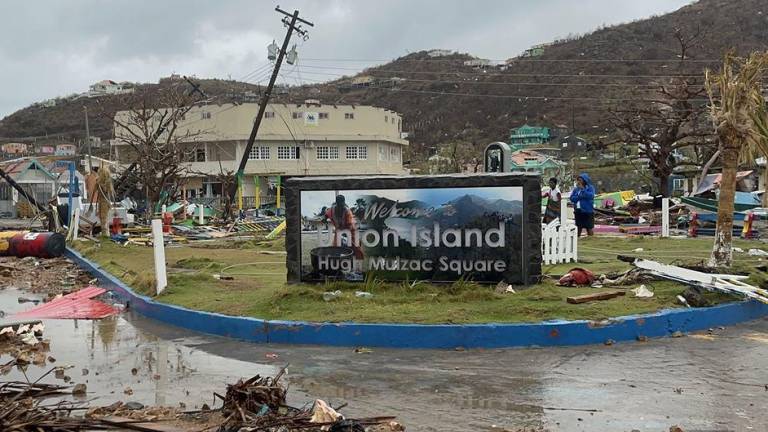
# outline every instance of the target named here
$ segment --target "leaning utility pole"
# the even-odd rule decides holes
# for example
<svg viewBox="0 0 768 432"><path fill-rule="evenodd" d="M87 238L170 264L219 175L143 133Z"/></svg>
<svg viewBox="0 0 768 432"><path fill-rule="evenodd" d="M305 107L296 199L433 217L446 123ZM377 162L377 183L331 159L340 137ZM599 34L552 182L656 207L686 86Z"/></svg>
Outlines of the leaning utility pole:
<svg viewBox="0 0 768 432"><path fill-rule="evenodd" d="M307 39L308 37L306 30L302 29L301 25L297 25L297 20L313 28L314 24L298 17L300 12L296 9L292 15L278 7L274 9L285 16L282 20L283 24L288 28L283 43L276 60L274 69L260 105L258 113L255 119L254 124L239 165L235 178L241 178L244 174L245 168L268 103L282 63L292 35L294 31ZM238 182L233 182L229 192L229 202L233 204L237 192ZM231 208L225 208L225 219L229 217L231 213Z"/></svg>

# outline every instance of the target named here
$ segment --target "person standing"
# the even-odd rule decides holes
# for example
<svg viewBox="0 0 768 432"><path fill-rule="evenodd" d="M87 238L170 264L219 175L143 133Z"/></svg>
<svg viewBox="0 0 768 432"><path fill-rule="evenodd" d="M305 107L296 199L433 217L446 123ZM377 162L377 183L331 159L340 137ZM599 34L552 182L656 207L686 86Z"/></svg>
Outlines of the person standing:
<svg viewBox="0 0 768 432"><path fill-rule="evenodd" d="M576 178L576 187L571 191L570 200L574 206L575 223L578 229L578 236L581 236L582 230L586 229L588 237L593 235L594 221L594 205L595 189L588 174L583 173Z"/></svg>
<svg viewBox="0 0 768 432"><path fill-rule="evenodd" d="M355 258L363 259L363 252L357 241L357 237L358 233L354 214L346 203L344 195L336 195L335 202L330 208L327 208L324 215L326 219L331 221L335 232L333 240L333 246L342 246L343 240L341 237L341 231L347 230L351 238L348 239L349 247L353 249Z"/></svg>
<svg viewBox="0 0 768 432"><path fill-rule="evenodd" d="M543 220L545 224L549 224L551 222L560 218L561 210L561 198L562 200L561 192L557 184L557 179L553 177L549 179L549 191L544 193L542 196L547 198L547 202Z"/></svg>

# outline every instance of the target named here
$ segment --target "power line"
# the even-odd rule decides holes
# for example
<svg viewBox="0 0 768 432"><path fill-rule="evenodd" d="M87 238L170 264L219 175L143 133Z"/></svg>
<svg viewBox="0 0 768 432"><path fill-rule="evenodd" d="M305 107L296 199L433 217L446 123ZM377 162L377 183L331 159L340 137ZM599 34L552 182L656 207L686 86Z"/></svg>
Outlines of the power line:
<svg viewBox="0 0 768 432"><path fill-rule="evenodd" d="M540 62L544 63L565 62L592 63L662 63L675 62L698 63L720 63L723 59L692 59L688 58L684 59L679 58L655 59L545 59L521 57L513 57L508 59L481 59L493 62L529 62L533 63ZM302 60L316 62L322 61L333 62L352 62L363 63L386 62L419 62L442 63L462 63L467 60L474 60L472 59L440 59L436 58L422 59L405 59L401 58L393 59L343 59L321 58L305 58Z"/></svg>
<svg viewBox="0 0 768 432"><path fill-rule="evenodd" d="M381 69L360 71L360 68L349 68L329 66L316 66L304 65L305 68L328 70L346 70L359 72L361 74L375 74L384 73L391 74L395 73L408 74L450 75L489 76L504 76L533 77L576 77L619 78L633 79L640 78L703 78L703 74L681 74L659 75L598 74L555 74L533 73L495 73L473 72L445 71L412 71Z"/></svg>
<svg viewBox="0 0 768 432"><path fill-rule="evenodd" d="M619 102L645 102L654 103L663 102L659 99L645 99L623 98L597 97L576 97L554 96L534 96L512 95L488 94L444 92L420 90L385 88L377 88L377 89L395 92L418 93L442 96L483 97L492 98L515 99L554 100L587 100L596 101ZM703 99L686 99L691 102L709 102L709 99L701 98Z"/></svg>
<svg viewBox="0 0 768 432"><path fill-rule="evenodd" d="M499 85L522 86L583 86L587 87L591 86L600 87L598 86L609 87L638 87L657 88L660 86L656 84L613 83L557 83L535 82L505 82L483 81L453 81L443 80L413 79L405 79L406 83L416 82L425 83L465 84L470 85ZM328 76L341 78L345 75L319 72L310 72L304 71L304 75ZM703 87L703 84L694 84L690 87ZM304 84L310 83L306 81Z"/></svg>

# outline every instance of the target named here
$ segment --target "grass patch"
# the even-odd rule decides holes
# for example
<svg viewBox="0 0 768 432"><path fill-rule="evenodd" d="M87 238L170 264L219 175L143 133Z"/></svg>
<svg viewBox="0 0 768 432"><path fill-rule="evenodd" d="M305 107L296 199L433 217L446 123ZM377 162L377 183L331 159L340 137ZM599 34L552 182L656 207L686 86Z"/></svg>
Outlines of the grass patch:
<svg viewBox="0 0 768 432"><path fill-rule="evenodd" d="M195 271L169 274L169 286L157 299L163 302L211 312L274 319L340 322L344 321L438 323L528 322L557 319L599 320L623 315L653 312L661 309L679 307L675 297L687 288L683 285L666 281L654 281L649 285L656 295L649 299L638 299L629 295L608 300L576 305L566 304L565 297L596 292L595 288L568 288L555 285L556 279L573 267L584 267L600 275L626 271L631 266L616 259L616 255L632 255L674 264L697 264L705 261L712 246L712 238L680 239L595 237L579 241L581 263L542 267L545 276L541 283L528 289L518 289L516 294L497 294L492 286L481 285L462 279L450 284L435 284L410 280L397 283L385 283L371 275L359 283L333 281L319 284L286 285L284 255L264 254L284 250L284 240L255 240L237 243L218 241L215 248L201 248L194 245L166 248L166 260L176 268ZM108 242L97 245L90 243L76 243L75 248L141 293L151 295L155 292L152 248L132 245L124 247ZM768 274L754 269L768 261L737 252L732 271L750 274L750 283L759 284L768 282ZM734 245L746 250L761 247L762 243L737 240ZM342 291L341 297L329 302L323 301L323 292ZM707 294L707 298L714 303L731 300L727 295ZM233 274L234 281L214 279L213 273ZM370 299L355 297L355 291L367 291L374 295Z"/></svg>

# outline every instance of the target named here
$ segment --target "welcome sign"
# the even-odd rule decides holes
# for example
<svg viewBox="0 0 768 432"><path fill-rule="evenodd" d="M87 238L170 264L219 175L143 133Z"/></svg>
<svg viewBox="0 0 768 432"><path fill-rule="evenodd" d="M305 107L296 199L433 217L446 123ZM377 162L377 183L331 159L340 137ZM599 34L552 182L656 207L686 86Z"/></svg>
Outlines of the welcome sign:
<svg viewBox="0 0 768 432"><path fill-rule="evenodd" d="M527 284L540 275L539 176L500 174L496 175L461 176L333 178L306 178L290 179L286 185L288 226L287 240L289 281L320 281L331 279L360 282L370 275L383 280L406 280L453 281L462 279L491 283L503 280L510 283Z"/></svg>

